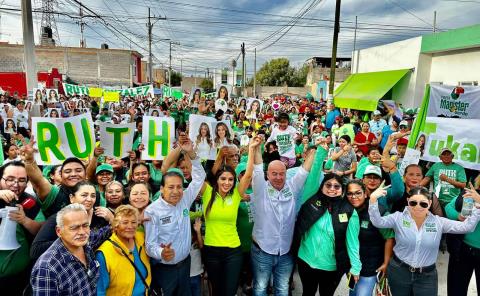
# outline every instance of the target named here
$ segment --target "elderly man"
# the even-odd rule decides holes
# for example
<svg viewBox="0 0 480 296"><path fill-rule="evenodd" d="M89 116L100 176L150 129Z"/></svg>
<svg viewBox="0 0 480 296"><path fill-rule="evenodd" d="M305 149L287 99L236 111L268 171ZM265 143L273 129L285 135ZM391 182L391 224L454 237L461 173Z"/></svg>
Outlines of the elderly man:
<svg viewBox="0 0 480 296"><path fill-rule="evenodd" d="M251 253L254 277L254 295L266 295L267 288L270 278L273 272L275 295L288 295L289 289L289 280L294 264L294 259L290 251L292 241L296 215L296 207L300 199L301 192L313 162L314 151L308 154L303 165L290 180L286 180L286 167L283 162L276 160L271 162L268 167L267 174L267 182L264 178L263 163L260 150L261 138L257 136L251 142L249 148L249 155L246 173L243 178L252 179L253 192L251 198L255 211L252 247Z"/></svg>
<svg viewBox="0 0 480 296"><path fill-rule="evenodd" d="M193 149L192 143L185 135L181 135L179 141L184 152L192 161L192 180L187 189L183 191L184 178L178 170L168 170L162 179L161 196L145 210L145 217L149 219L145 224L147 254L152 258L151 264L152 274L152 286L161 289L164 295L190 295L190 286L185 284L189 282L190 272L191 226L189 212L190 207L199 193L205 180L206 174Z"/></svg>
<svg viewBox="0 0 480 296"><path fill-rule="evenodd" d="M90 232L90 219L88 214L83 205L75 203L65 207L57 213L56 222L57 222L56 231L58 238L42 256L38 260L32 269L31 278L31 283L33 291L33 295L37 296L48 295L81 295L85 296L96 295L96 287L99 276L99 265L94 256L94 250L106 240L111 234L111 230L108 226L103 228L97 232Z"/></svg>
<svg viewBox="0 0 480 296"><path fill-rule="evenodd" d="M29 255L29 250L31 246L31 242L43 223L44 217L39 205L34 198L25 192L27 186L28 180L24 164L18 161L13 161L3 166L0 170L0 208L4 208L7 205L13 202L17 204L18 210L10 212L9 219L17 222L16 238L21 247L14 250L4 250L0 251L0 286L4 295L21 295L23 290L28 284L30 260Z"/></svg>

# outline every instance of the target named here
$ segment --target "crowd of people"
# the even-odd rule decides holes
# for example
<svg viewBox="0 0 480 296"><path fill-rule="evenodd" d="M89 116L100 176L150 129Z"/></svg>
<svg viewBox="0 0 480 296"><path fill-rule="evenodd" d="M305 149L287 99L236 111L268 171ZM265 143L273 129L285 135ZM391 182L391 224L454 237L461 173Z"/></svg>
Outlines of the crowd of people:
<svg viewBox="0 0 480 296"><path fill-rule="evenodd" d="M393 295L438 295L437 255L439 250L449 249L447 295L466 295L473 271L480 280L480 229L477 225L480 211L476 206L480 201L478 172L466 169L454 162L454 152L449 148L441 149L438 163L421 162L402 167L415 114L402 114L383 103L372 112L336 108L333 103L300 97L232 98L225 87L219 89L216 100L205 98L200 90L181 99L146 96L124 97L117 103L103 103L85 96L59 96L58 100L35 99L26 111L25 100L4 95L0 97L3 164L0 168L0 208L17 207L1 218L17 222L16 239L21 246L13 250L0 250L0 285L5 295L238 295L290 295L295 288L293 273L298 269L303 295L333 295L345 275L350 295L369 296L387 281ZM35 160L35 135L31 135L31 119L36 116L71 117L86 112L91 115L96 127L101 121L117 124L136 122L136 131L129 156L119 159L106 155L100 141L89 159L68 158L59 166L38 166ZM164 160L145 161L141 159L142 116L172 117L175 121L175 143ZM215 122L196 125L196 137L189 137L192 114L215 118ZM426 146L421 137L414 147L422 153Z"/></svg>

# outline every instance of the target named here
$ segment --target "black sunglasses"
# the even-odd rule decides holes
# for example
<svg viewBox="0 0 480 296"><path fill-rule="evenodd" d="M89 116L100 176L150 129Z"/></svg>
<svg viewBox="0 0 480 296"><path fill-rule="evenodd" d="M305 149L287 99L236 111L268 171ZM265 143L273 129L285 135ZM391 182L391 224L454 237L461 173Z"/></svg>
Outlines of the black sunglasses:
<svg viewBox="0 0 480 296"><path fill-rule="evenodd" d="M408 202L409 206L413 207L417 206L418 203L422 208L428 208L429 204L428 203L423 201L421 202L414 201L410 201Z"/></svg>

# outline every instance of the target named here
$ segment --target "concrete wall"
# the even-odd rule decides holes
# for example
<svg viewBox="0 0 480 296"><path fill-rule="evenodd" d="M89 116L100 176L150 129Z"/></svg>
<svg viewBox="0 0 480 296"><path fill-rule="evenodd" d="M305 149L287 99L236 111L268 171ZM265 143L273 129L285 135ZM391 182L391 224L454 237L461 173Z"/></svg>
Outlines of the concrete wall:
<svg viewBox="0 0 480 296"><path fill-rule="evenodd" d="M428 75L430 59L429 55L424 55L420 56L422 37L418 37L375 47L354 51L352 57L352 73L360 73L395 70L412 68L415 70L407 77L408 81L404 81L393 90L394 98L397 101L408 107L416 106L420 105L423 95L424 86L428 81Z"/></svg>
<svg viewBox="0 0 480 296"><path fill-rule="evenodd" d="M130 85L136 81L132 66L140 55L134 51L126 50L86 48L60 47L36 47L35 51L36 57L36 71L49 71L53 68L57 68L59 72L66 75L78 84L98 84L107 86L112 85ZM23 55L23 45L0 44L0 72L24 72Z"/></svg>
<svg viewBox="0 0 480 296"><path fill-rule="evenodd" d="M433 54L431 64L430 81L435 82L443 82L443 84L453 85L457 85L461 82L466 81L480 81L480 49L473 49L459 50L443 53Z"/></svg>
<svg viewBox="0 0 480 296"><path fill-rule="evenodd" d="M302 87L274 86L258 86L257 85L256 90L257 95L265 97L271 96L269 95L274 94L289 94L301 96L305 96L309 89L308 87ZM250 91L247 90L247 94L252 95L253 95L253 91L254 90Z"/></svg>
<svg viewBox="0 0 480 296"><path fill-rule="evenodd" d="M330 76L330 68L315 67L311 67L307 75L306 85L310 86L320 80L324 80L323 78L326 76L328 80ZM342 82L346 80L351 73L351 69L349 68L337 68L335 72L335 82Z"/></svg>
<svg viewBox="0 0 480 296"><path fill-rule="evenodd" d="M184 92L188 92L190 93L192 89L195 85L195 80L196 82L196 87L200 87L200 85L204 79L204 77L196 77L196 80L195 77L183 77L182 80L181 85L182 89ZM214 86L215 88L215 85Z"/></svg>

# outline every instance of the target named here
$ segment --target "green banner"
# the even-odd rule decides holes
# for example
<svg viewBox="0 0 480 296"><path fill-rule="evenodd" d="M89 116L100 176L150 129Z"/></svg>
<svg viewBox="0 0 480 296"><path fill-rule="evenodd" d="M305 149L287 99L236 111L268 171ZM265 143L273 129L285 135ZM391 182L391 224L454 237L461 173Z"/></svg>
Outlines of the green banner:
<svg viewBox="0 0 480 296"><path fill-rule="evenodd" d="M133 97L137 95L147 96L149 95L153 98L154 94L153 85L144 85L144 86L122 89L103 89L103 92L119 92L121 96L129 96ZM73 84L63 83L64 92L67 96L82 95L90 95L89 86L83 86L75 85ZM96 91L99 89L95 87L96 88L91 88Z"/></svg>
<svg viewBox="0 0 480 296"><path fill-rule="evenodd" d="M180 89L172 87L166 86L168 85L163 85L162 88L163 97L172 97L178 99L182 99L183 97L183 91Z"/></svg>

